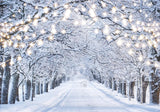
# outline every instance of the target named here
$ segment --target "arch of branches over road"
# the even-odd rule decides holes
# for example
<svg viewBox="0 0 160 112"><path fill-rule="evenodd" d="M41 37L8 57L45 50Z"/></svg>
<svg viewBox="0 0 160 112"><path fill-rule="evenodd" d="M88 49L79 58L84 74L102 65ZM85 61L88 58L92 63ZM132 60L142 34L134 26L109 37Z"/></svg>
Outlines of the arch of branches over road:
<svg viewBox="0 0 160 112"><path fill-rule="evenodd" d="M0 81L0 104L12 104L20 100L33 100L36 96L54 88L64 81L69 80L80 71L87 78L91 80L96 80L110 88L122 94L130 100L135 99L142 103L159 103L160 85L160 62L160 53L159 49L160 35L160 25L159 21L160 17L160 0L1 0L0 3Z"/></svg>

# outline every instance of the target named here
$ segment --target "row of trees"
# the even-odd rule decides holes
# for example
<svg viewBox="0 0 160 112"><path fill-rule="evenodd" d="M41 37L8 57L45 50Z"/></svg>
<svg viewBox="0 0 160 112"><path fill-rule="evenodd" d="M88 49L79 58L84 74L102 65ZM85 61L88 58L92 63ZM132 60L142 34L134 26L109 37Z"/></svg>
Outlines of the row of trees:
<svg viewBox="0 0 160 112"><path fill-rule="evenodd" d="M52 0L2 0L0 7L1 15L0 22L1 51L0 49L1 61L1 75L0 79L1 85L1 103L15 103L20 89L22 89L22 97L23 101L29 99L33 100L36 92L38 94L43 92L42 88L44 84L44 92L48 91L48 85L51 84L51 89L60 84L65 77L72 77L74 74L73 69L82 65L85 67L87 76L98 80L102 82L112 79L116 80L117 84L120 81L127 83L131 86L133 81L138 81L141 97L143 93L143 81L144 77L148 77L148 83L153 86L150 90L151 97L154 91L159 90L159 80L154 80L153 76L157 76L155 74L159 68L159 22L158 23L159 15L159 1L153 0L140 1L126 0L121 1L113 0L70 0L69 2L65 1ZM143 102L143 98L142 96L140 101ZM9 90L11 94L8 96Z"/></svg>

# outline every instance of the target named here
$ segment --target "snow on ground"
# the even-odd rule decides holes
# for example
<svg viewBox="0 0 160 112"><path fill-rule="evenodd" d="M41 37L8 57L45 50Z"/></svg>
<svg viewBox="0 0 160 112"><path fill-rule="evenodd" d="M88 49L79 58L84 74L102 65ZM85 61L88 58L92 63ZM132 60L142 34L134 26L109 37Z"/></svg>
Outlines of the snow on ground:
<svg viewBox="0 0 160 112"><path fill-rule="evenodd" d="M29 101L21 103L17 103L13 105L0 105L0 112L160 112L160 107L157 105L152 105L140 104L133 101L128 102L128 100L129 99L118 96L119 95L114 92L113 92L102 85L96 82L90 82L84 79L80 79L82 80L75 80L64 83L60 86L49 92L42 95L37 96L33 102Z"/></svg>

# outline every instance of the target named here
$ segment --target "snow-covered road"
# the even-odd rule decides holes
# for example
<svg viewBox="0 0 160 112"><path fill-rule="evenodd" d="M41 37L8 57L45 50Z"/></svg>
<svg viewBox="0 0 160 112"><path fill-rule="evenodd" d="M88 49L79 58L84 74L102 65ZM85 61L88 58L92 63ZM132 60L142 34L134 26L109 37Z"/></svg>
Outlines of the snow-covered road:
<svg viewBox="0 0 160 112"><path fill-rule="evenodd" d="M102 85L95 82L90 82L86 80L78 80L76 81L72 81L65 83L53 90L48 93L46 93L37 97L34 102L26 101L28 102L22 103L18 103L14 105L4 105L0 106L0 112L160 112L160 107L158 106L152 106L144 104L139 104L135 103L127 102L126 98L122 98L118 96L113 95L114 92L111 91L106 88Z"/></svg>

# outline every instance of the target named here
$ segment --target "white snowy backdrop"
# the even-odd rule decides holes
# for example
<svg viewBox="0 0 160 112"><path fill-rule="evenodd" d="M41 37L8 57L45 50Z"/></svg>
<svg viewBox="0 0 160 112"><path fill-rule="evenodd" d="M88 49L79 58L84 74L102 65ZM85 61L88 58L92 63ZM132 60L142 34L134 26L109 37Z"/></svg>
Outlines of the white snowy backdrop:
<svg viewBox="0 0 160 112"><path fill-rule="evenodd" d="M36 94L40 94L44 92L48 92L49 88L53 89L63 81L70 80L77 74L83 74L89 80L97 80L109 87L120 92L131 100L131 97L142 103L159 103L159 90L160 92L159 83L159 72L160 64L159 47L160 37L159 29L160 9L159 10L160 0L0 0L0 41L1 49L0 53L1 57L1 73L0 77L1 87L1 104L15 103L17 101L33 100ZM134 83L134 92L132 92Z"/></svg>

